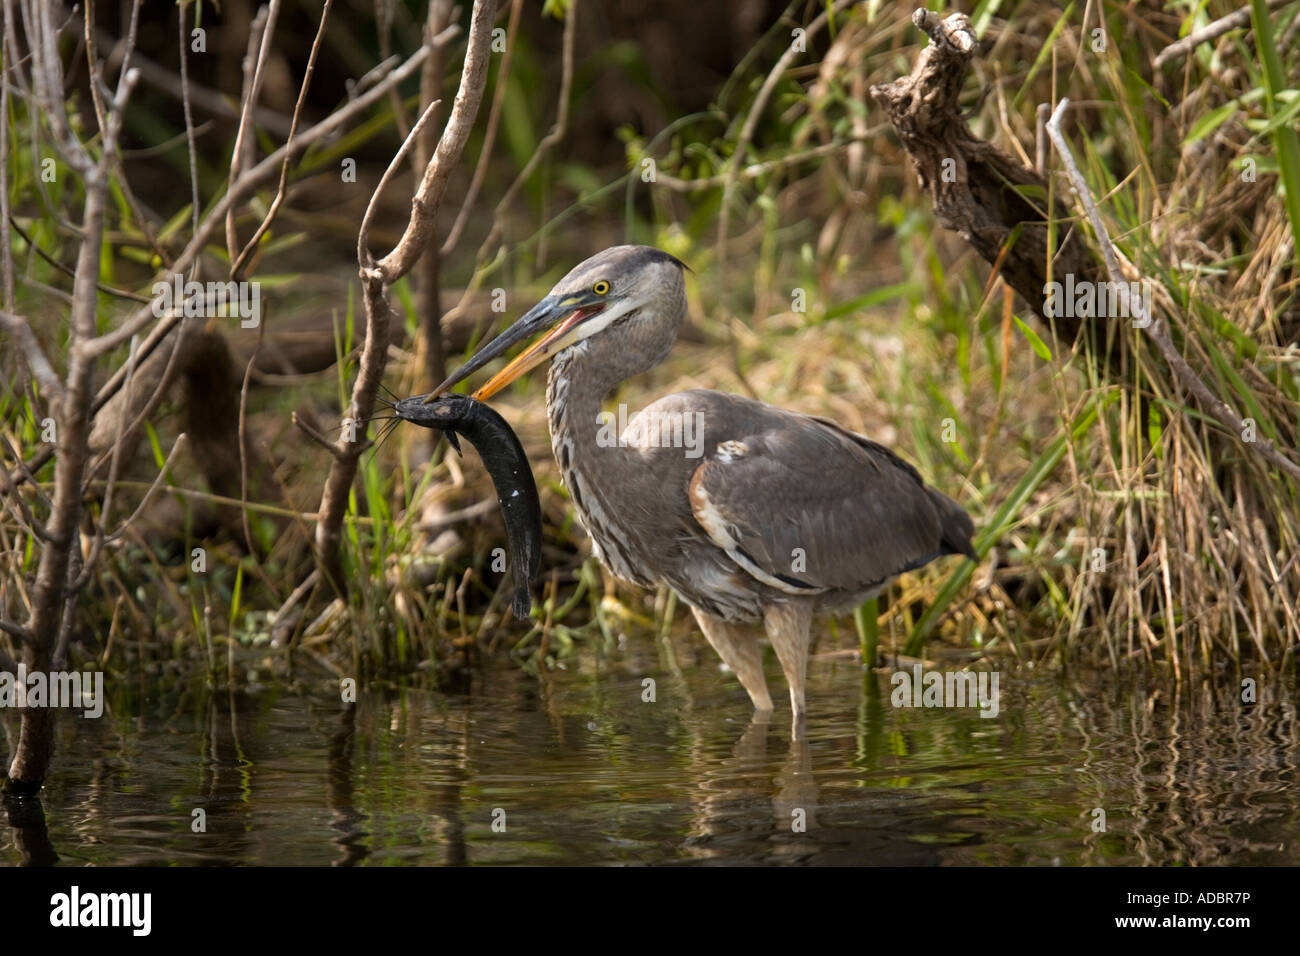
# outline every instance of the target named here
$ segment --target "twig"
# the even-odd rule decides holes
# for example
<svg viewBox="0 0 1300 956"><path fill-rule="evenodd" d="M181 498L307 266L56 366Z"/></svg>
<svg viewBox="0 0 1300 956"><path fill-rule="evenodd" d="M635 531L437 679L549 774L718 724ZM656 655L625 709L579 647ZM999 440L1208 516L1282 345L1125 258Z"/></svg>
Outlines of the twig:
<svg viewBox="0 0 1300 956"><path fill-rule="evenodd" d="M146 491L134 512L111 534L107 536L106 540L111 543L122 537L152 502L166 477L169 473L177 455L183 448L187 440L186 432L180 432L177 436L167 457L164 461L157 476Z"/></svg>
<svg viewBox="0 0 1300 956"><path fill-rule="evenodd" d="M14 218L8 217L7 222L24 240L36 255L57 270L71 277L75 277L75 271L56 259L39 246L33 239L18 223ZM97 283L97 289L104 294L140 303L148 303L153 301L145 296L126 290Z"/></svg>
<svg viewBox="0 0 1300 956"><path fill-rule="evenodd" d="M21 350L33 376L41 386L43 392L55 403L61 402L64 394L63 385L26 319L11 312L0 310L0 326L6 330Z"/></svg>
<svg viewBox="0 0 1300 956"><path fill-rule="evenodd" d="M291 413L291 421L310 439L322 447L332 455L335 454L335 450L334 443L332 442L298 415L296 411Z"/></svg>
<svg viewBox="0 0 1300 956"><path fill-rule="evenodd" d="M390 0L374 0L373 6L379 45L379 53L381 61L386 60L392 55L391 37L394 5ZM400 136L405 139L409 132L410 123L402 96L398 90L394 89L390 91L390 105L393 111L395 123ZM436 4L439 0L430 0L430 13Z"/></svg>
<svg viewBox="0 0 1300 956"><path fill-rule="evenodd" d="M486 175L488 162L494 145L509 77L522 5L522 0L513 0L506 30L506 47L497 73L495 87L482 147L471 181L453 224L440 250L444 256L454 251L464 229Z"/></svg>
<svg viewBox="0 0 1300 956"><path fill-rule="evenodd" d="M801 50L791 42L766 77L758 92L742 127L732 156L725 172L724 190L719 215L718 238L718 252L720 268L725 269L725 248L729 227L729 211L733 196L736 178L762 114L777 84L793 59ZM832 17L856 0L836 0L832 7L825 10L809 24L804 33L805 41L809 40L823 29Z"/></svg>
<svg viewBox="0 0 1300 956"><path fill-rule="evenodd" d="M8 482L15 489L21 484L25 482L31 486L44 506L48 508L50 504L34 474L30 465L23 460L4 435L0 433L0 444L8 455L17 462L18 476L8 475ZM37 468L44 466L42 462Z"/></svg>
<svg viewBox="0 0 1300 956"><path fill-rule="evenodd" d="M269 7L262 7L250 26L249 53L245 60L245 80L240 119L232 152L229 174L229 183L232 188L247 159L251 165L253 142L247 136L251 110L259 98L266 64L277 19L281 0L270 0ZM238 243L234 208L230 207L226 214L226 236L228 256L233 263L238 257ZM254 45L259 49L255 60L252 56Z"/></svg>
<svg viewBox="0 0 1300 956"><path fill-rule="evenodd" d="M374 269L375 261L369 245L369 231L381 197L385 189L401 168L406 156L415 145L420 134L434 114L441 101L436 99L428 105L404 140L380 179L371 197L364 214L358 232L358 242L357 249L358 259L365 268Z"/></svg>
<svg viewBox="0 0 1300 956"><path fill-rule="evenodd" d="M200 217L200 199L195 138L191 104L190 83L188 72L188 50L186 30L186 11L189 5L182 1L178 6L178 56L180 64L181 94L187 146L191 193L191 211L192 231L197 233Z"/></svg>
<svg viewBox="0 0 1300 956"><path fill-rule="evenodd" d="M567 129L570 98L574 65L574 53L578 0L570 0L567 10L562 45L561 82L557 102L557 116L554 124L538 144L533 153L497 204L493 218L493 224L479 251L478 261L484 261L484 253L501 234L506 211L547 153L563 139Z"/></svg>
<svg viewBox="0 0 1300 956"><path fill-rule="evenodd" d="M121 150L111 158L112 168L123 195L151 250L166 263L169 254L159 242L151 219L136 196L127 176ZM92 38L95 15L94 0L86 0L83 21L83 30L90 89L99 129L104 130L106 117L102 94L97 79L101 73L97 60L97 47ZM127 68L134 66L134 57L142 0L132 0L127 35L122 42L123 49L118 72L119 80ZM179 20L184 21L183 5Z"/></svg>
<svg viewBox="0 0 1300 956"><path fill-rule="evenodd" d="M259 226L231 267L231 278L239 281L246 265L273 221L286 194L291 156L291 152L286 152L278 188L270 207ZM296 103L286 144L286 151L291 144L298 127L324 35L333 0L325 0L316 36L311 49Z"/></svg>
<svg viewBox="0 0 1300 956"><path fill-rule="evenodd" d="M1109 279L1119 291L1122 309L1126 300L1135 325L1141 328L1154 343L1179 380L1197 399L1200 405L1238 439L1245 433L1246 425L1224 401L1216 396L1188 364L1171 340L1163 320L1149 315L1141 296L1131 299L1115 250L1104 222L1084 178L1060 129L1060 121L1069 103L1068 98L1062 98L1046 125L1046 129L1066 169L1072 185L1086 211L1098 240ZM1300 482L1300 466L1279 452L1269 440L1259 437L1255 441L1242 443L1255 449L1260 455Z"/></svg>
<svg viewBox="0 0 1300 956"><path fill-rule="evenodd" d="M21 526L28 528L35 536L46 542L52 541L49 534L42 524L33 516L15 482L9 477L8 468L0 469L0 492L4 493L11 512ZM16 457L21 467L22 462L10 445L7 439L0 435L0 440L9 454Z"/></svg>
<svg viewBox="0 0 1300 956"><path fill-rule="evenodd" d="M1153 68L1157 70L1172 60L1186 55L1198 45L1215 39L1227 32L1249 25L1251 17L1250 5L1248 5L1209 24L1205 27L1165 47L1153 60ZM1267 7L1271 10L1294 1L1292 0L1266 0Z"/></svg>
<svg viewBox="0 0 1300 956"><path fill-rule="evenodd" d="M292 608L301 601L306 594L319 582L319 571L313 569L288 597L272 618L268 630L273 636L272 641L274 646L280 646L281 642L275 639L274 635L279 626Z"/></svg>
<svg viewBox="0 0 1300 956"><path fill-rule="evenodd" d="M33 640L31 632L27 628L0 616L0 630L6 633L25 644L30 644Z"/></svg>
<svg viewBox="0 0 1300 956"><path fill-rule="evenodd" d="M391 285L408 272L433 238L436 216L452 170L460 158L477 114L486 82L496 0L475 0L459 87L446 126L413 197L411 215L398 245L376 264L369 249L365 221L358 238L358 256L366 313L366 335L348 415L359 424L370 416L387 357ZM362 445L340 436L332 451L334 457L322 491L319 520L315 529L315 552L322 577L337 594L346 594L339 551L343 518Z"/></svg>

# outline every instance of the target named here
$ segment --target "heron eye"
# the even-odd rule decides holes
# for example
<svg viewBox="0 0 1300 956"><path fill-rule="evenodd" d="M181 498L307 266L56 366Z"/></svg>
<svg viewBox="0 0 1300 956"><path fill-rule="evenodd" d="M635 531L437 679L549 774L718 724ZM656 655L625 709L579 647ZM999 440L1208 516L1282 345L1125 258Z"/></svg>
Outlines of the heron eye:
<svg viewBox="0 0 1300 956"><path fill-rule="evenodd" d="M599 280L592 287L593 292L598 295L606 295L610 290L610 283L604 280Z"/></svg>

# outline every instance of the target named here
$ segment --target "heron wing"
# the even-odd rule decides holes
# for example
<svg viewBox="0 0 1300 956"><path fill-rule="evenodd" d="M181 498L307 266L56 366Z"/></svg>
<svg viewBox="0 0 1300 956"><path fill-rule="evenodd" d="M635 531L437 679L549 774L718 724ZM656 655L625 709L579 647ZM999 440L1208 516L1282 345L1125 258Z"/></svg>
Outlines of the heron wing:
<svg viewBox="0 0 1300 956"><path fill-rule="evenodd" d="M757 579L791 593L815 593L832 589L866 590L946 553L974 554L969 541L974 525L961 507L925 484L915 469L884 447L826 420L762 406L761 429L712 445L712 453L696 469L689 484L690 504L696 519L714 543Z"/></svg>

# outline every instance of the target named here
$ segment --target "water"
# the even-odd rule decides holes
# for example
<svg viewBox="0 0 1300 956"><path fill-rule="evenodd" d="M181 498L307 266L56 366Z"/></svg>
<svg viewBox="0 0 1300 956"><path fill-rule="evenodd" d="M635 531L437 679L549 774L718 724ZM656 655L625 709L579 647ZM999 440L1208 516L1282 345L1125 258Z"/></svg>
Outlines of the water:
<svg viewBox="0 0 1300 956"><path fill-rule="evenodd" d="M888 674L864 675L855 660L830 655L811 664L806 740L793 741L782 681L771 661L768 674L779 708L769 723L754 722L747 698L700 638L682 634L669 645L645 638L602 653L588 650L542 683L503 657L478 661L468 687L454 693L412 689L362 691L351 708L326 679L251 684L234 694L145 680L118 687L108 712L99 721L63 716L54 771L43 797L50 845L62 864L311 864L315 865L752 863L961 865L1300 864L1300 802L1296 797L1297 731L1294 685L1261 683L1259 703L1241 705L1235 679L1220 686L1119 686L1110 675L1037 676L1023 670L1001 672L999 717L985 720L972 710L894 708ZM35 853L31 833L0 824L0 862L12 865ZM642 701L646 677L655 679L655 703ZM195 832L196 809L203 811L206 832Z"/></svg>

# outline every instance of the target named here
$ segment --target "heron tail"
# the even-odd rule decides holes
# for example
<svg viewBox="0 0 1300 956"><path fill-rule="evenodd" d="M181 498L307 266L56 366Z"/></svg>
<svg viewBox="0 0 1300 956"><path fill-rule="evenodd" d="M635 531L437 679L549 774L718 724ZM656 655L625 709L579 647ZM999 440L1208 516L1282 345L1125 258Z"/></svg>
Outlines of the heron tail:
<svg viewBox="0 0 1300 956"><path fill-rule="evenodd" d="M941 545L945 549L944 553L961 554L975 561L979 560L971 540L975 531L973 521L970 516L960 504L938 491L927 488L934 500L940 516L941 538Z"/></svg>

